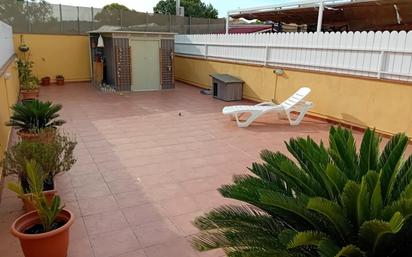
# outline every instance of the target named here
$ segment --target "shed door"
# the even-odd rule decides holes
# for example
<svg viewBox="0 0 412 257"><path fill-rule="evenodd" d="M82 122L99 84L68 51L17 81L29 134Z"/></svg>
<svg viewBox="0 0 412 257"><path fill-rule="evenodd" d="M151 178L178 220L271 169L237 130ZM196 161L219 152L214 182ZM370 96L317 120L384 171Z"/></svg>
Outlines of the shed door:
<svg viewBox="0 0 412 257"><path fill-rule="evenodd" d="M159 41L155 40L130 40L131 52L132 74L132 91L139 91L160 90L160 79L159 56Z"/></svg>

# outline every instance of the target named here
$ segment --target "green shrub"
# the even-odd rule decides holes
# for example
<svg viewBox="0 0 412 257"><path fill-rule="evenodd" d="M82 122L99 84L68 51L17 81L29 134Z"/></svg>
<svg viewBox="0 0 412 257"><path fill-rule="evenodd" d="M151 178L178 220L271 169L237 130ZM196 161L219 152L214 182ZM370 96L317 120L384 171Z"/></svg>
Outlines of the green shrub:
<svg viewBox="0 0 412 257"><path fill-rule="evenodd" d="M329 147L325 147L323 143L318 144L310 138L291 139L286 145L294 161L284 154L266 150L261 153L262 163L253 163L250 170L254 175L245 175L235 176L233 184L222 186L219 190L223 196L248 203L244 206L222 206L196 219L193 224L202 231L193 240L193 246L202 251L222 247L229 256L244 257L294 256L349 257L396 257L410 256L412 249L412 155L404 162L403 157L409 139L403 134L394 135L380 153L379 146L382 139L372 130L366 130L358 152L352 134L349 130L332 127L329 136Z"/></svg>
<svg viewBox="0 0 412 257"><path fill-rule="evenodd" d="M54 177L60 173L70 170L76 161L74 157L74 150L77 143L76 141L65 135L57 133L51 141L46 143L39 141L21 141L10 147L10 148L5 154L4 160L2 161L3 171L5 175L17 175L25 192L29 192L29 187L27 177L26 164L27 160L33 160L39 165L41 170L45 173L44 178L44 186L46 190L54 189Z"/></svg>

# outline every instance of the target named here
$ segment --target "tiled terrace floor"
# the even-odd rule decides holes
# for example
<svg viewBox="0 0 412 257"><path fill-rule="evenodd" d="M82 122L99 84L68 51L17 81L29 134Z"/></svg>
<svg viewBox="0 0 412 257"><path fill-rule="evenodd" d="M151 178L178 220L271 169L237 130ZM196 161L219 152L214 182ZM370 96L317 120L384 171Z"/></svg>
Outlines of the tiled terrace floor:
<svg viewBox="0 0 412 257"><path fill-rule="evenodd" d="M63 129L75 134L78 142L76 153L78 161L72 170L57 178L57 188L67 207L75 213L76 219L71 231L69 257L188 257L205 256L216 257L223 256L223 252L217 251L200 254L191 249L187 239L197 231L190 223L193 218L214 207L233 202L221 197L216 190L221 184L230 183L232 175L246 172L246 167L258 159L260 149L284 150L283 141L291 137L310 135L317 139L326 139L329 125L318 121L307 119L298 127L291 127L285 121L275 119L271 114L245 130L237 128L234 122L221 115L221 109L226 103L201 94L197 88L179 84L176 90L161 92L145 92L123 95L99 92L88 84L72 84L61 87L42 88L40 97L64 104L63 115L67 122ZM8 233L10 224L21 212L21 204L13 194L5 190L0 208L0 255L6 257L18 257L22 256L17 240Z"/></svg>

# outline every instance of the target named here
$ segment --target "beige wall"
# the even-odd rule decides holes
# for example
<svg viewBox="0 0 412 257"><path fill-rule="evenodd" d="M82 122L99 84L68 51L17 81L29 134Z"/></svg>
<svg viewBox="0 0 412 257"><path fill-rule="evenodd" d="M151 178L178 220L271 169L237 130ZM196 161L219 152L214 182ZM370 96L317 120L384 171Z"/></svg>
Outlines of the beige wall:
<svg viewBox="0 0 412 257"><path fill-rule="evenodd" d="M17 69L14 61L9 64L4 74L0 76L0 160L2 160L4 152L8 144L11 128L4 125L9 119L10 115L10 107L17 102L19 90L19 86ZM5 74L10 74L10 76L7 80ZM1 172L0 175L1 178Z"/></svg>
<svg viewBox="0 0 412 257"><path fill-rule="evenodd" d="M305 86L311 87L312 91L307 100L313 101L315 105L310 114L361 127L374 127L382 133L391 134L399 132L407 132L408 136L412 138L412 84L406 84L345 76L297 70L285 69L284 75L280 76L275 75L272 68L206 60L177 56L175 60L175 77L180 80L203 87L208 87L210 80L209 74L218 73L227 73L235 76L245 81L244 92L244 97L257 101L270 100L276 97L276 101L281 102L299 88ZM276 84L277 89L275 94Z"/></svg>
<svg viewBox="0 0 412 257"><path fill-rule="evenodd" d="M55 76L60 74L64 76L67 81L83 81L91 79L90 74L89 48L88 37L80 35L54 35L32 34L23 34L23 40L30 48L31 59L34 61L34 74L40 78L45 76L49 76L54 80ZM14 43L16 51L17 51L20 41L21 34L14 34Z"/></svg>

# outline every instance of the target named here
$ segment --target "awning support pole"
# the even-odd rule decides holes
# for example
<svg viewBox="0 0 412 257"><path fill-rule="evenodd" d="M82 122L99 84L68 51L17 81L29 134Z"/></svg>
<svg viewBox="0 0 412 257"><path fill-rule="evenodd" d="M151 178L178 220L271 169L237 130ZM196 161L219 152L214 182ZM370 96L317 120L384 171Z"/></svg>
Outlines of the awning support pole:
<svg viewBox="0 0 412 257"><path fill-rule="evenodd" d="M230 18L229 13L228 11L226 18L226 24L225 28L226 30L226 34L229 34L229 16Z"/></svg>
<svg viewBox="0 0 412 257"><path fill-rule="evenodd" d="M323 19L324 5L324 0L320 0L319 7L318 17L317 28L317 32L321 32L322 28Z"/></svg>

